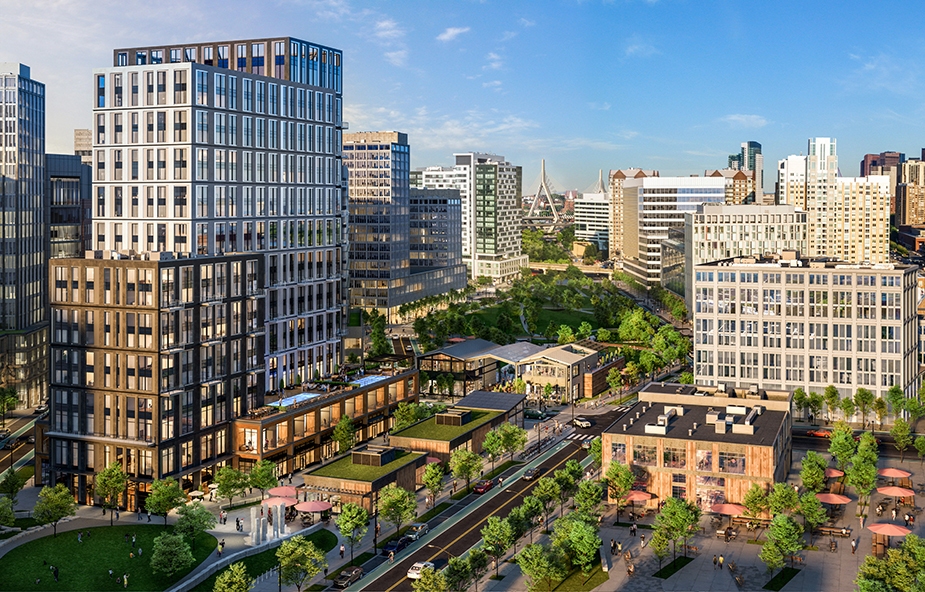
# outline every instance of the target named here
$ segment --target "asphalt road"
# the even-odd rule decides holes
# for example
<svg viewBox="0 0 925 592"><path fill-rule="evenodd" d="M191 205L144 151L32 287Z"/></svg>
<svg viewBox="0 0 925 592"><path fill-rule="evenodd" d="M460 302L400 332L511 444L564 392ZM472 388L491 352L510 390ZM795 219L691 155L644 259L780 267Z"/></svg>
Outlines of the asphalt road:
<svg viewBox="0 0 925 592"><path fill-rule="evenodd" d="M445 568L449 557L462 555L481 539L480 532L490 515L506 516L525 496L529 495L537 481L518 480L506 483L504 493L487 500L472 511L456 529L449 529L426 543L415 543L411 546L414 551L395 563L387 573L375 580L370 580L362 590L381 592L404 591L412 590L412 581L406 577L407 571L416 561L432 561L438 570ZM588 453L580 447L581 442L577 440L565 440L568 445L541 464L543 475L548 475L560 468L570 459L582 460ZM590 428L576 430L582 434L598 435L626 411L615 409L606 413L590 417L594 423ZM571 416L563 413L562 418L568 420Z"/></svg>
<svg viewBox="0 0 925 592"><path fill-rule="evenodd" d="M34 444L25 443L15 448L12 452L12 460L10 459L11 451L5 449L0 451L0 473L6 470L14 463L33 449Z"/></svg>

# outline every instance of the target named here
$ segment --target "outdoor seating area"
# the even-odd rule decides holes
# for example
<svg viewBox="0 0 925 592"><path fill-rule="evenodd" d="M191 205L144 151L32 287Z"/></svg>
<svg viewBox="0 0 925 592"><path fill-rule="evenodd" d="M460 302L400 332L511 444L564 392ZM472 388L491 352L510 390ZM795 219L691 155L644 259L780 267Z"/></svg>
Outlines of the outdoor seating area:
<svg viewBox="0 0 925 592"><path fill-rule="evenodd" d="M847 538L852 536L852 529L848 527L833 527L821 526L816 529L819 534L826 536L835 536Z"/></svg>

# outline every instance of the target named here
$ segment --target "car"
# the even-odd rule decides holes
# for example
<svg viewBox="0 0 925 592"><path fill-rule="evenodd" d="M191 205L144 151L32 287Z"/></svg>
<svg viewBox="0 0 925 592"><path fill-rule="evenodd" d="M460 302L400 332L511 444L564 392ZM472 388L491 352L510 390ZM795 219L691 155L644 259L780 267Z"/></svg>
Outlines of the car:
<svg viewBox="0 0 925 592"><path fill-rule="evenodd" d="M417 562L410 567L407 573L407 577L410 579L418 579L421 577L421 573L424 569L428 569L435 570L435 565L431 562L426 561L422 562Z"/></svg>
<svg viewBox="0 0 925 592"><path fill-rule="evenodd" d="M473 491L478 494L483 494L490 490L494 487L494 480L479 480L473 488Z"/></svg>
<svg viewBox="0 0 925 592"><path fill-rule="evenodd" d="M525 409L524 412L524 417L527 419L543 420L548 417L545 413L539 410L535 409Z"/></svg>
<svg viewBox="0 0 925 592"><path fill-rule="evenodd" d="M30 434L22 434L17 438L16 443L17 446L26 444L30 443L34 443L34 435Z"/></svg>
<svg viewBox="0 0 925 592"><path fill-rule="evenodd" d="M830 430L817 429L813 429L808 431L806 435L808 436L815 437L830 438L832 433Z"/></svg>
<svg viewBox="0 0 925 592"><path fill-rule="evenodd" d="M523 475L521 479L529 481L534 480L537 476L541 474L542 470L540 467L536 467L528 469Z"/></svg>
<svg viewBox="0 0 925 592"><path fill-rule="evenodd" d="M581 446L582 449L590 449L593 443L597 438L596 436L595 438L589 439L582 441Z"/></svg>
<svg viewBox="0 0 925 592"><path fill-rule="evenodd" d="M592 424L591 421L584 417L577 417L572 420L573 425L577 427L584 428L590 428Z"/></svg>
<svg viewBox="0 0 925 592"><path fill-rule="evenodd" d="M359 580L363 575L363 569L360 567L348 567L342 571L334 580L333 585L339 588L346 588L351 584Z"/></svg>
<svg viewBox="0 0 925 592"><path fill-rule="evenodd" d="M854 440L858 442L859 442L861 438L861 434L859 434L854 436ZM881 443L880 439L875 437L875 444L878 445Z"/></svg>
<svg viewBox="0 0 925 592"><path fill-rule="evenodd" d="M388 555L393 552L397 553L403 550L411 544L415 540L406 535L396 539L394 539L388 542L383 548L382 555Z"/></svg>
<svg viewBox="0 0 925 592"><path fill-rule="evenodd" d="M34 414L38 414L40 415L48 412L49 410L49 405L46 403L44 403L40 405L35 409Z"/></svg>
<svg viewBox="0 0 925 592"><path fill-rule="evenodd" d="M410 537L414 540L418 540L422 536L426 535L429 531L429 526L425 523L412 523L407 531L406 536Z"/></svg>
<svg viewBox="0 0 925 592"><path fill-rule="evenodd" d="M9 428L0 428L0 438L4 438L9 437L9 436L11 432Z"/></svg>

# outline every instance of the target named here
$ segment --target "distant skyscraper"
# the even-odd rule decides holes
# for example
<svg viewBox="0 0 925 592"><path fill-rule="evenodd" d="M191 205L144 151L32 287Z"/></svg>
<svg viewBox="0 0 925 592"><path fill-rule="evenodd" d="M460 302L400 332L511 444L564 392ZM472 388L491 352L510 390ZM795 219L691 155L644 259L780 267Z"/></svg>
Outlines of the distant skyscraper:
<svg viewBox="0 0 925 592"><path fill-rule="evenodd" d="M594 187L575 198L574 203L575 236L577 240L594 242L601 252L605 254L609 251L608 241L610 201L606 185L603 184L602 171Z"/></svg>
<svg viewBox="0 0 925 592"><path fill-rule="evenodd" d="M45 206L45 87L43 83L33 80L28 66L16 63L0 63L0 128L4 133L0 138L0 208L3 214L3 222L0 226L0 273L0 358L0 384L15 388L21 405L36 406L47 397L48 322L47 309L48 212Z"/></svg>
<svg viewBox="0 0 925 592"><path fill-rule="evenodd" d="M902 163L898 180L896 225L925 225L925 160L913 159Z"/></svg>
<svg viewBox="0 0 925 592"><path fill-rule="evenodd" d="M610 201L609 224L609 257L613 258L623 253L624 248L625 216L625 209L623 189L625 182L629 179L638 179L646 177L658 177L660 173L656 170L644 170L636 168L618 170L611 170L609 174L609 197Z"/></svg>
<svg viewBox="0 0 925 592"><path fill-rule="evenodd" d="M730 155L728 159L728 168L745 171L755 171L759 188L758 191L762 191L763 185L763 162L762 147L760 143L753 141L749 141L741 143L741 149L739 153Z"/></svg>
<svg viewBox="0 0 925 592"><path fill-rule="evenodd" d="M90 223L85 213L91 209L91 167L83 163L79 155L67 155L47 154L46 159L46 190L48 194L49 214L49 258L70 257L81 257L90 247Z"/></svg>
<svg viewBox="0 0 925 592"><path fill-rule="evenodd" d="M83 164L92 165L92 132L88 129L74 129L74 154L80 157Z"/></svg>
<svg viewBox="0 0 925 592"><path fill-rule="evenodd" d="M870 167L897 167L906 161L906 154L893 151L888 151L877 154L866 154L860 164L860 176L863 177L875 174Z"/></svg>

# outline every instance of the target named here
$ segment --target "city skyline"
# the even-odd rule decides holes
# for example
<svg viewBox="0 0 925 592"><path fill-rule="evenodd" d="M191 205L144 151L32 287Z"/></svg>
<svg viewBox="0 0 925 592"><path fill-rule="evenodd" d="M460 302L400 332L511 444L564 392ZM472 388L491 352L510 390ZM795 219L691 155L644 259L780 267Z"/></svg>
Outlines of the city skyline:
<svg viewBox="0 0 925 592"><path fill-rule="evenodd" d="M91 127L92 69L107 65L112 47L162 42L286 35L308 37L345 50L345 117L353 131L394 129L406 132L415 148L411 168L451 164L451 153L470 150L499 153L524 166L524 185L533 187L542 157L558 191L592 186L599 170L635 167L659 169L663 175L687 175L721 167L743 141L756 140L764 146L766 168L781 158L804 151L806 137L829 136L839 139L842 174L855 176L863 154L894 150L915 156L922 146L913 134L920 129L922 71L915 58L923 51L911 21L863 19L848 5L836 12L827 6L702 6L678 2L448 3L410 2L388 5L332 0L296 0L270 5L268 10L247 11L248 18L223 22L205 5L168 4L163 11L149 11L139 3L3 3L4 18L0 26L0 61L25 62L48 87L48 152L72 152L73 128ZM222 4L229 15L246 12L244 3ZM773 191L774 174L766 175L764 191ZM887 35L890 46L873 43Z"/></svg>

